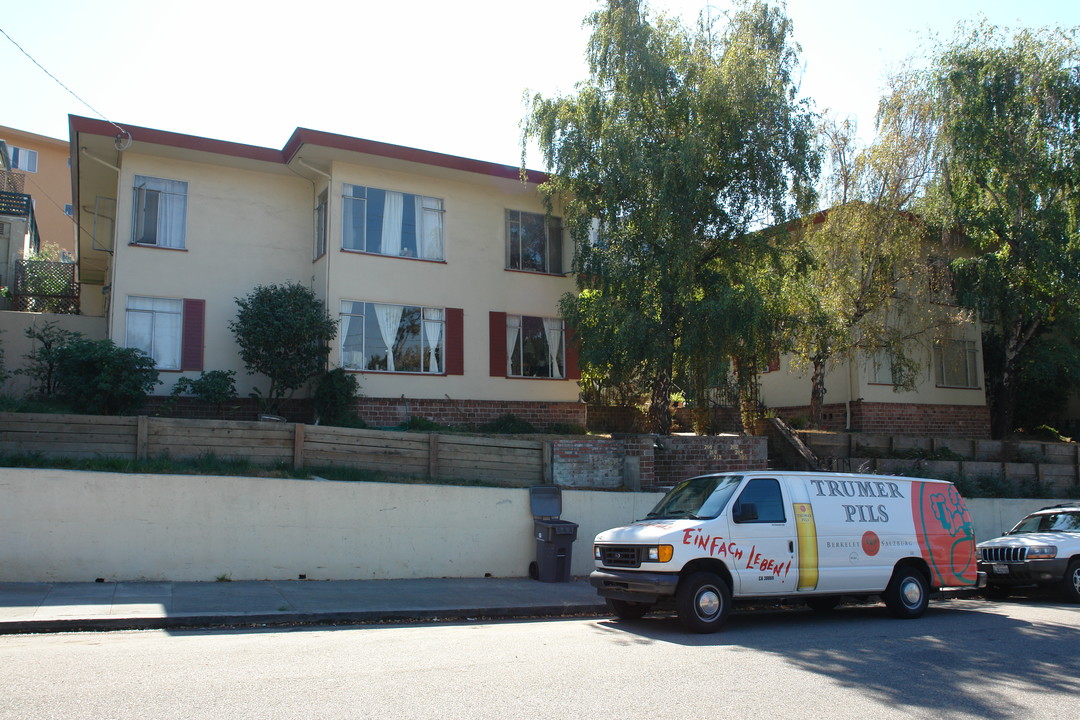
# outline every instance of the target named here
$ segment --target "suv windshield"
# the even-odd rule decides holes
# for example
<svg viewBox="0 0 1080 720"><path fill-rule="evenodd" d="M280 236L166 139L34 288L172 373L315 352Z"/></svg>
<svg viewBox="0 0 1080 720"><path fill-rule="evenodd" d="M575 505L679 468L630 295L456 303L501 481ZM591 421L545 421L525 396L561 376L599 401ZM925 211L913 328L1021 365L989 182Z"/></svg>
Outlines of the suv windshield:
<svg viewBox="0 0 1080 720"><path fill-rule="evenodd" d="M692 478L684 481L667 493L646 517L650 519L697 518L713 518L720 514L742 480L741 475L711 475Z"/></svg>
<svg viewBox="0 0 1080 720"><path fill-rule="evenodd" d="M1080 512L1074 511L1066 512L1040 513L1030 515L1021 520L1008 534L1040 533L1045 532L1080 532Z"/></svg>

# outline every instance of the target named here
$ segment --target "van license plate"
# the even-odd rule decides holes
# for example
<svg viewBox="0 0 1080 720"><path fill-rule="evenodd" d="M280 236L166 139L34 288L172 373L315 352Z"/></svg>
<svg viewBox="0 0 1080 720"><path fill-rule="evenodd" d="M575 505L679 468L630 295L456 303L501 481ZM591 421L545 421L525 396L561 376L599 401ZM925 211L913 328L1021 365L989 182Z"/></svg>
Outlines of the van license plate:
<svg viewBox="0 0 1080 720"><path fill-rule="evenodd" d="M1008 574L1009 570L1008 566L1004 564L993 564L992 569L993 573L998 574Z"/></svg>

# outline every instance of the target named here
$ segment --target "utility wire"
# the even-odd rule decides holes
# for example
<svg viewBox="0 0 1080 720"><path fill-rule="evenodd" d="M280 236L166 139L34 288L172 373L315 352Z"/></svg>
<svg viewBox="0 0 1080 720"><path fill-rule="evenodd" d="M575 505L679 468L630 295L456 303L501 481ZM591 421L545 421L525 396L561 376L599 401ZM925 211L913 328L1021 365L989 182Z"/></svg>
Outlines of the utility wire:
<svg viewBox="0 0 1080 720"><path fill-rule="evenodd" d="M115 127L124 135L130 139L131 136L129 132L110 120L84 100L51 73L34 58L0 27L0 34L2 34L21 52L47 75L76 99L104 120Z"/></svg>

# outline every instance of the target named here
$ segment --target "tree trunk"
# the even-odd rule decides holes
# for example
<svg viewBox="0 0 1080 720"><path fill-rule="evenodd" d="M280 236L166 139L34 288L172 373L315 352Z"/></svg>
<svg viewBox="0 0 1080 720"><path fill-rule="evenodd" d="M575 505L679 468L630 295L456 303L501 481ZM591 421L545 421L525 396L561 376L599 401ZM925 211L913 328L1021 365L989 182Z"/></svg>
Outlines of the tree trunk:
<svg viewBox="0 0 1080 720"><path fill-rule="evenodd" d="M664 435L670 434L671 426L670 400L672 387L672 376L670 362L656 371L653 377L652 390L649 411L650 428L653 433Z"/></svg>
<svg viewBox="0 0 1080 720"><path fill-rule="evenodd" d="M825 385L825 359L815 355L813 360L812 383L812 388L810 402L810 427L816 429L823 429L823 407L826 390Z"/></svg>
<svg viewBox="0 0 1080 720"><path fill-rule="evenodd" d="M748 363L737 357L732 357L732 365L738 387L740 414L744 432L753 435L756 431L756 426L761 414L759 408L756 390L756 374L752 368L752 364Z"/></svg>

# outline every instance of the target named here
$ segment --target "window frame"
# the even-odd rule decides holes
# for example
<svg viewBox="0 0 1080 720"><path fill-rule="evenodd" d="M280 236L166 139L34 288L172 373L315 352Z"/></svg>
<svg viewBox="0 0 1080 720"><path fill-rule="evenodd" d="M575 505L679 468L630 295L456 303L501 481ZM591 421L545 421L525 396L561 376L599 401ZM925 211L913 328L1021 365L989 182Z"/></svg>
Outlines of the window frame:
<svg viewBox="0 0 1080 720"><path fill-rule="evenodd" d="M454 322L450 308L400 303L380 303L368 300L341 299L339 303L339 329L338 358L340 367L350 372L365 372L407 375L441 376L453 373L450 364L459 364L460 360L449 357L453 351L449 332ZM391 354L400 334L405 311L413 308L419 311L420 327L416 336L420 345L420 370L399 370L389 366L397 361ZM397 331L394 343L388 346L375 307L379 305L400 308ZM378 334L387 352L385 368L369 367L372 360L367 345L367 337L373 332ZM346 350L346 344L350 336L350 328L345 318L359 318L361 323L358 333L360 341L360 350ZM438 341L434 348L430 346L429 323L436 323L439 327ZM348 365L346 353L359 353L362 366ZM440 365L437 370L423 369L426 362L430 369L433 349ZM361 312L356 311L356 304L362 305ZM374 323L373 328L368 327L369 322ZM438 318L432 315L437 312Z"/></svg>
<svg viewBox="0 0 1080 720"><path fill-rule="evenodd" d="M564 234L561 217L521 210L506 209L504 214L505 254L505 270L562 276L564 263L563 252L563 240ZM538 220L544 224L543 270L532 267L523 267L523 230L528 219L534 223ZM515 228L517 231L515 241Z"/></svg>
<svg viewBox="0 0 1080 720"><path fill-rule="evenodd" d="M936 341L934 345L934 357L936 381L936 386L942 388L969 389L980 389L980 384L978 356L979 352L976 341L967 339L947 339ZM968 384L953 382L958 378L950 377L947 371L946 354L948 349L962 346L964 373L967 377Z"/></svg>
<svg viewBox="0 0 1080 720"><path fill-rule="evenodd" d="M186 250L186 220L189 190L189 186L187 181L140 175L133 175L132 227L130 245L175 250ZM177 213L178 217L173 219L172 225L163 232L161 227L162 195L172 199L170 211ZM153 236L148 235L149 204L150 193L154 193L153 214ZM158 185L158 187L147 187L150 185ZM183 191L179 192L181 185Z"/></svg>
<svg viewBox="0 0 1080 720"><path fill-rule="evenodd" d="M125 330L124 347L141 349L154 359L156 369L168 372L179 372L204 369L205 329L205 300L185 298L171 298L142 295L128 295L125 304ZM176 348L176 366L163 366L155 354L159 338L158 329L158 315L178 315L180 321L166 331L176 334L171 340ZM150 345L148 349L132 342L132 314L150 315ZM156 301L168 303L177 303L179 310L172 310L150 307L132 308L133 300Z"/></svg>
<svg viewBox="0 0 1080 720"><path fill-rule="evenodd" d="M506 377L520 379L566 380L568 375L567 364L567 331L566 322L560 318L512 314L506 313L506 322ZM525 331L526 320L540 320L547 352L548 367L557 372L561 363L561 374L552 373L547 375L524 374L526 343ZM559 341L556 357L551 353L548 333L548 323L558 323L557 329ZM514 373L514 359L515 351L518 355L519 372ZM516 330L513 348L510 348L511 328ZM550 361L554 359L554 367Z"/></svg>
<svg viewBox="0 0 1080 720"><path fill-rule="evenodd" d="M327 252L329 225L328 227L329 215L329 188L322 191L319 195L315 211L315 232L313 240L313 262L325 256Z"/></svg>
<svg viewBox="0 0 1080 720"><path fill-rule="evenodd" d="M37 150L26 148L5 143L7 149L12 171L18 171L37 174L39 165L39 154Z"/></svg>
<svg viewBox="0 0 1080 720"><path fill-rule="evenodd" d="M445 262L445 202L442 198L414 193L342 182L342 209L341 250L345 252L411 259L432 262ZM402 195L402 234L396 241L403 247L405 238L405 197L412 197L414 221L413 228L413 242L415 246L415 254L409 254L409 248L404 248L396 252L384 252L385 230L382 224L386 216L385 211L386 194ZM368 249L368 229L375 219L368 214L371 190L383 194L384 211L379 220L379 226L383 233L379 240L379 250ZM432 248L437 252L426 256L422 254L423 236L425 229L437 229L437 240ZM354 237L354 224L349 215L359 213L359 238ZM433 221L431 226L424 224L429 220ZM357 211L355 206L360 206L361 210ZM350 246L346 245L351 238Z"/></svg>

